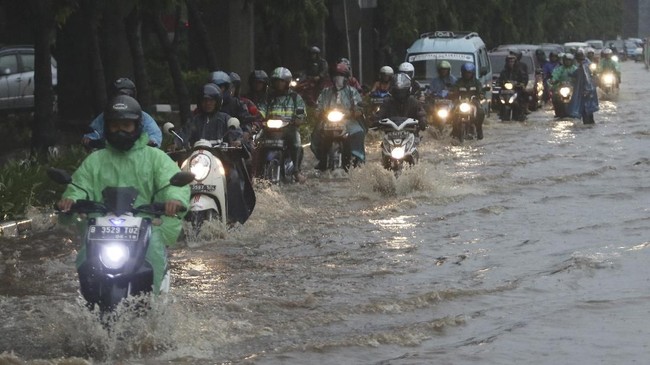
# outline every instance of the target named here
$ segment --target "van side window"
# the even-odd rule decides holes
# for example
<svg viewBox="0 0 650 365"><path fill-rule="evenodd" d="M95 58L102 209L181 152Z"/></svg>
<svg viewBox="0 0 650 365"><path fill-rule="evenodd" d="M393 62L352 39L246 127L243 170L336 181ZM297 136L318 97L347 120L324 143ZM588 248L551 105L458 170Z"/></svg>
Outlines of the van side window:
<svg viewBox="0 0 650 365"><path fill-rule="evenodd" d="M17 72L18 65L16 55L6 55L4 56L0 56L0 74L4 75L8 74L12 74ZM10 70L7 74L6 70Z"/></svg>

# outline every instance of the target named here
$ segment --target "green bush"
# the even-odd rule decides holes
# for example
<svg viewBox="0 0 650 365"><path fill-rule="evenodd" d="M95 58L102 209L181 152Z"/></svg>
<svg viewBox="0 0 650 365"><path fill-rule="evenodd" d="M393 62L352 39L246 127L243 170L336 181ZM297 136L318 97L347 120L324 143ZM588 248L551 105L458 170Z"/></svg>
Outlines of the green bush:
<svg viewBox="0 0 650 365"><path fill-rule="evenodd" d="M47 177L46 171L49 166L64 169L71 172L76 169L87 154L81 146L74 146L68 149L64 149L55 154L50 154L46 165L34 159L12 160L7 162L0 170L0 220L7 220L23 218L28 207L32 206L41 207L52 206L60 197L65 187L54 183Z"/></svg>

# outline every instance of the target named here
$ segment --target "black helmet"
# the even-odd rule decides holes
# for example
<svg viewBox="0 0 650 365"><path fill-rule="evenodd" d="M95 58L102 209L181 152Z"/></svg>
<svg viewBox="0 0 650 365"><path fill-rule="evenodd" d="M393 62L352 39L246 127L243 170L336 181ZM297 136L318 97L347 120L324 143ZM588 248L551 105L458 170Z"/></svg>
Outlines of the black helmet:
<svg viewBox="0 0 650 365"><path fill-rule="evenodd" d="M393 85L391 89L391 95L399 101L403 101L407 99L410 95L412 83L410 78L407 74L399 73L394 76L394 81Z"/></svg>
<svg viewBox="0 0 650 365"><path fill-rule="evenodd" d="M241 84L241 78L238 74L234 72L230 72L229 76L230 76L233 87L233 95L237 97L239 97L240 90Z"/></svg>
<svg viewBox="0 0 650 365"><path fill-rule="evenodd" d="M136 98L137 96L136 90L136 86L134 82L128 78L119 78L113 82L112 86L111 95L115 96L116 95L127 95Z"/></svg>
<svg viewBox="0 0 650 365"><path fill-rule="evenodd" d="M110 100L104 112L104 134L108 143L115 148L124 151L129 150L139 138L142 132L142 110L140 104L133 98L127 95L117 95ZM136 129L132 132L127 132L120 130L116 132L111 132L109 126L115 121L120 121L123 120L133 120Z"/></svg>
<svg viewBox="0 0 650 365"><path fill-rule="evenodd" d="M223 97L220 89L212 83L208 83L203 86L201 96L202 99L208 98L216 101L216 107L215 112L220 110L223 102Z"/></svg>
<svg viewBox="0 0 650 365"><path fill-rule="evenodd" d="M255 70L250 73L248 80L249 86L252 89L255 82L263 82L267 87L269 83L269 78L267 74L264 70Z"/></svg>

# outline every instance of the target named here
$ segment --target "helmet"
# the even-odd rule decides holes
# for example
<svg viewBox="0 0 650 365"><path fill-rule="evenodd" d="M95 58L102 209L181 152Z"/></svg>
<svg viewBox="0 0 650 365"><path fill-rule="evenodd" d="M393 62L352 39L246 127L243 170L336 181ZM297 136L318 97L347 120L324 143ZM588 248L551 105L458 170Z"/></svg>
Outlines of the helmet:
<svg viewBox="0 0 650 365"><path fill-rule="evenodd" d="M208 83L203 86L201 96L203 100L207 98L215 100L217 105L216 107L216 111L220 110L223 102L223 96L221 90L212 83Z"/></svg>
<svg viewBox="0 0 650 365"><path fill-rule="evenodd" d="M451 70L451 65L448 61L444 60L440 62L439 62L437 66L437 68L438 70L443 69L447 69Z"/></svg>
<svg viewBox="0 0 650 365"><path fill-rule="evenodd" d="M395 76L395 80L392 87L391 91L391 95L396 99L400 101L406 100L410 94L411 90L412 83L410 77L404 73L400 73Z"/></svg>
<svg viewBox="0 0 650 365"><path fill-rule="evenodd" d="M585 58L585 50L582 48L578 48L577 52L576 50L575 59L578 60L584 60Z"/></svg>
<svg viewBox="0 0 650 365"><path fill-rule="evenodd" d="M398 70L400 72L405 73L410 76L408 77L413 77L414 71L414 67L411 63L407 62L404 62L399 65Z"/></svg>
<svg viewBox="0 0 650 365"><path fill-rule="evenodd" d="M613 53L612 49L608 48L604 48L604 50L602 52L603 55L610 55L610 57Z"/></svg>
<svg viewBox="0 0 650 365"><path fill-rule="evenodd" d="M131 96L131 97L135 98L137 94L136 91L136 86L133 81L128 78L119 78L113 82L112 87L112 95L119 95L119 94Z"/></svg>
<svg viewBox="0 0 650 365"><path fill-rule="evenodd" d="M271 80L275 79L279 79L283 80L287 82L287 84L291 82L292 80L292 75L289 69L288 69L284 67L278 67L273 70L271 77Z"/></svg>
<svg viewBox="0 0 650 365"><path fill-rule="evenodd" d="M344 63L349 67L351 67L351 61L349 59L345 58L341 58L339 61L340 63Z"/></svg>
<svg viewBox="0 0 650 365"><path fill-rule="evenodd" d="M224 86L229 87L232 82L231 78L228 74L223 71L216 71L211 74L211 82L220 87Z"/></svg>
<svg viewBox="0 0 650 365"><path fill-rule="evenodd" d="M236 85L239 85L241 82L241 77L236 73L235 72L231 72L229 75L230 79L231 77L231 82Z"/></svg>
<svg viewBox="0 0 650 365"><path fill-rule="evenodd" d="M389 66L384 66L380 68L380 75L393 76L394 72L392 68Z"/></svg>
<svg viewBox="0 0 650 365"><path fill-rule="evenodd" d="M595 53L595 49L591 47L587 47L585 50L586 54L591 54L589 53L593 54Z"/></svg>
<svg viewBox="0 0 650 365"><path fill-rule="evenodd" d="M461 67L461 71L462 73L466 72L470 72L474 73L476 68L474 64L470 62L466 62L468 63L464 63Z"/></svg>
<svg viewBox="0 0 650 365"><path fill-rule="evenodd" d="M316 46L312 46L309 51L311 55L312 54L320 54L321 52L320 48L319 48Z"/></svg>
<svg viewBox="0 0 650 365"><path fill-rule="evenodd" d="M259 81L259 82L263 82L265 86L268 86L269 82L269 78L267 74L264 70L255 70L250 73L248 80L249 88L253 89L254 84Z"/></svg>
<svg viewBox="0 0 650 365"><path fill-rule="evenodd" d="M558 57L558 54L556 52L552 51L549 54L549 59L551 59L553 57Z"/></svg>
<svg viewBox="0 0 650 365"><path fill-rule="evenodd" d="M119 150L125 151L129 150L133 146L140 136L142 132L142 110L140 104L133 97L126 95L116 95L110 100L105 109L104 114L104 134L107 141L110 145ZM113 121L119 121L121 120L130 120L134 122L135 126L135 130L131 132L120 130L114 132L109 129Z"/></svg>
<svg viewBox="0 0 650 365"><path fill-rule="evenodd" d="M346 77L350 77L350 70L349 66L345 63L341 62L339 62L336 66L334 74Z"/></svg>
<svg viewBox="0 0 650 365"><path fill-rule="evenodd" d="M563 57L563 61L570 60L571 60L571 61L575 59L575 57L572 53L568 52L566 53L565 53Z"/></svg>
<svg viewBox="0 0 650 365"><path fill-rule="evenodd" d="M521 60L521 59L523 55L523 53L521 51L517 50L515 51L511 51L511 55L512 53L516 58L517 60Z"/></svg>

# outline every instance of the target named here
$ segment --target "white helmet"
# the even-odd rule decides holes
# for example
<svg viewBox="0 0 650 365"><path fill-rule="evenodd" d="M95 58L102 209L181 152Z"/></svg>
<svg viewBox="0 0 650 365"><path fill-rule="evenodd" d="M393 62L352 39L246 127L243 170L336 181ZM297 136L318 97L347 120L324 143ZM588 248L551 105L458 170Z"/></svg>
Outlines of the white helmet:
<svg viewBox="0 0 650 365"><path fill-rule="evenodd" d="M394 73L393 69L389 66L384 66L382 67L381 67L379 72L381 76L382 75L392 76Z"/></svg>
<svg viewBox="0 0 650 365"><path fill-rule="evenodd" d="M414 67L411 63L407 62L403 62L403 63L399 65L398 70L401 73L403 73L407 75L411 78L413 78L414 74Z"/></svg>

